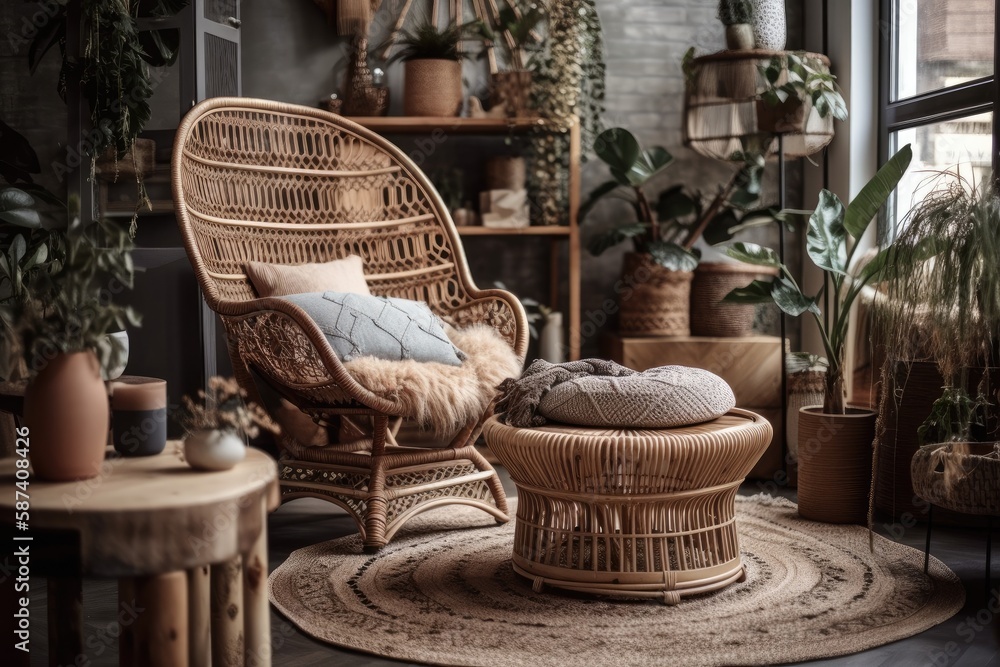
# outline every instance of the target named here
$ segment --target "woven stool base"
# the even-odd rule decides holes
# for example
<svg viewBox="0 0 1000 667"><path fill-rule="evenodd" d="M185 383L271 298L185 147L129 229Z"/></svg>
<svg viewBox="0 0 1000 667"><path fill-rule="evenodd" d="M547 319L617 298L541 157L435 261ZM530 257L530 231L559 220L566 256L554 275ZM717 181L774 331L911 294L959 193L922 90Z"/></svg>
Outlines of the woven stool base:
<svg viewBox="0 0 1000 667"><path fill-rule="evenodd" d="M740 484L770 442L772 429L764 419L744 410L733 410L718 419L695 426L673 429L591 429L561 425L527 429L509 427L492 417L483 430L488 443L517 486L519 495L513 549L515 570L532 581L536 590L547 585L577 592L658 599L674 605L684 596L716 591L740 579L743 574L735 516L735 497Z"/></svg>

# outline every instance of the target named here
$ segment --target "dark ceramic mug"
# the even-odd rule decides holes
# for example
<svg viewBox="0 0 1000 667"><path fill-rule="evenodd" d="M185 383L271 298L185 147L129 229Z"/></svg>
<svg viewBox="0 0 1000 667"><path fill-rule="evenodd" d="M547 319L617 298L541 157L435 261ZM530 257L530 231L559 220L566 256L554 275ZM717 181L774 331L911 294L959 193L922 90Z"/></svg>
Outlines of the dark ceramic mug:
<svg viewBox="0 0 1000 667"><path fill-rule="evenodd" d="M125 376L111 383L111 396L113 444L118 453L126 457L135 457L155 455L161 453L165 447L167 436L167 396L165 380L147 377Z"/></svg>

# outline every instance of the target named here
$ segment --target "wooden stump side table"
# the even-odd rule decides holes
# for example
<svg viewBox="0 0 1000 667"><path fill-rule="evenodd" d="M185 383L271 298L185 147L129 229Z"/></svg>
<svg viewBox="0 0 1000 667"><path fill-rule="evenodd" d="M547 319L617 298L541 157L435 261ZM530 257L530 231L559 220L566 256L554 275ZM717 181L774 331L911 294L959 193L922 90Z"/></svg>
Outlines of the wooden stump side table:
<svg viewBox="0 0 1000 667"><path fill-rule="evenodd" d="M744 577L735 520L735 497L739 486L769 444L773 430L765 419L749 411L735 409L715 420L693 426L670 429L602 429L553 424L536 428L513 428L492 417L484 426L484 438L519 489L513 552L514 570L532 581L536 591L547 585L584 593L653 598L675 605L685 596L718 590Z"/></svg>
<svg viewBox="0 0 1000 667"><path fill-rule="evenodd" d="M61 564L68 576L50 576L48 581L49 665L74 665L84 650L82 633L82 577L116 578L119 582L119 609L135 609L134 615L120 614L119 664L140 667L270 665L270 627L267 587L267 513L278 506L280 497L276 464L266 453L250 448L245 460L226 472L201 472L193 470L177 456L179 443L169 442L163 454L139 458L120 458L109 453L99 477L75 482L49 483L32 479L28 491L30 502L28 529L16 535L72 534L79 553L65 552L37 565L50 572ZM0 488L11 492L0 494L0 521L8 523L14 519L15 459L0 459Z"/></svg>

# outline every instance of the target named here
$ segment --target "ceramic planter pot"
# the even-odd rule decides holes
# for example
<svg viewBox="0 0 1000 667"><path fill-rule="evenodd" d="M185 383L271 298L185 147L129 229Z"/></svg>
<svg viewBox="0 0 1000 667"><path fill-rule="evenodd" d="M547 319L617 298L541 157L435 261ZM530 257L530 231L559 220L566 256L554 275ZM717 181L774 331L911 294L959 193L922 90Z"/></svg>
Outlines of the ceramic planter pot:
<svg viewBox="0 0 1000 667"><path fill-rule="evenodd" d="M24 420L30 431L30 459L34 474L38 479L48 481L69 481L90 478L99 474L104 460L109 431L109 401L98 360L93 350L56 355L27 386L24 402Z"/></svg>
<svg viewBox="0 0 1000 667"><path fill-rule="evenodd" d="M781 51L786 47L787 31L785 9L785 0L752 0L753 14L753 21L752 26L756 48L775 51Z"/></svg>
<svg viewBox="0 0 1000 667"><path fill-rule="evenodd" d="M653 261L649 254L630 252L624 256L622 281L625 286L621 293L620 308L620 331L621 335L685 336L690 334L689 311L691 284L694 272L674 271L665 268Z"/></svg>
<svg viewBox="0 0 1000 667"><path fill-rule="evenodd" d="M800 408L798 438L798 512L803 518L830 523L866 523L872 463L872 448L875 432L876 412L849 407L846 415L823 414L821 405Z"/></svg>
<svg viewBox="0 0 1000 667"><path fill-rule="evenodd" d="M459 115L463 100L461 63L459 61L440 59L415 59L404 62L404 116L453 117Z"/></svg>
<svg viewBox="0 0 1000 667"><path fill-rule="evenodd" d="M753 29L750 24L736 24L727 26L726 27L725 37L728 50L752 50L755 45L755 39Z"/></svg>
<svg viewBox="0 0 1000 667"><path fill-rule="evenodd" d="M185 459L192 468L205 471L215 471L228 470L244 459L246 455L246 446L242 439L231 431L211 430L202 430L187 434L184 440L184 453Z"/></svg>

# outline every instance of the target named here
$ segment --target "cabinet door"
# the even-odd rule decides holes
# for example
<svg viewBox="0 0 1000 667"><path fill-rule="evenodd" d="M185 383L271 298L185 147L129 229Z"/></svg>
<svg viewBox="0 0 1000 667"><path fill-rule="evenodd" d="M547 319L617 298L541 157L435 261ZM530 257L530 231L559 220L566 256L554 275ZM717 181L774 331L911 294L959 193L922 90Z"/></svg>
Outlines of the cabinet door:
<svg viewBox="0 0 1000 667"><path fill-rule="evenodd" d="M197 97L199 101L211 97L241 95L240 33L240 0L197 0L195 22L197 61Z"/></svg>

